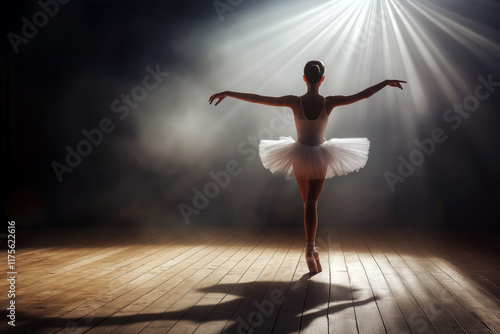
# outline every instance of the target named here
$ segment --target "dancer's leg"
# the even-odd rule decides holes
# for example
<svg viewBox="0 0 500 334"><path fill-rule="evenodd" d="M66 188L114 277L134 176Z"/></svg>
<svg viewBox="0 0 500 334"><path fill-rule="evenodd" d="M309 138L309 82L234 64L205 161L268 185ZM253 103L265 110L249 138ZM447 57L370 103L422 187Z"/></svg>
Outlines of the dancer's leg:
<svg viewBox="0 0 500 334"><path fill-rule="evenodd" d="M308 185L308 181L307 179L297 178L296 176L296 179L300 193L302 200L304 206L307 198Z"/></svg>
<svg viewBox="0 0 500 334"><path fill-rule="evenodd" d="M304 210L305 212L304 219L306 238L307 242L313 242L315 241L317 226L317 203L323 187L324 179L318 180L308 180L308 184L307 191L306 200L304 204Z"/></svg>
<svg viewBox="0 0 500 334"><path fill-rule="evenodd" d="M315 241L317 226L317 204L325 179L315 180L308 180L296 178L303 202L304 208L304 224L307 243L306 246L306 260L310 273L317 273L322 271L318 253L315 247Z"/></svg>

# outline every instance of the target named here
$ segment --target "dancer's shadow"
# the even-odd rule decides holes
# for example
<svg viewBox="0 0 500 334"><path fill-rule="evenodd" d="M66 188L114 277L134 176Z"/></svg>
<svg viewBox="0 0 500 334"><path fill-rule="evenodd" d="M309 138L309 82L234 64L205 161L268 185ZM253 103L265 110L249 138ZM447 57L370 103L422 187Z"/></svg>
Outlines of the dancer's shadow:
<svg viewBox="0 0 500 334"><path fill-rule="evenodd" d="M259 333L263 324L269 326L266 320L275 319L281 311L285 311L280 317L287 317L281 321L296 320L301 317L301 329L305 328L317 318L326 315L327 307L330 315L345 309L370 303L376 300L373 296L362 300L353 300L352 294L359 290L341 285L331 285L311 279L309 274L305 274L301 279L293 282L269 281L261 281L230 284L217 284L197 289L208 301L212 298L213 302L200 302L191 307L174 310L165 312L151 313L142 313L134 315L116 315L109 317L103 317L95 316L79 318L57 317L59 318L27 317L41 324L48 323L66 326L66 333L77 333L80 326L97 326L104 321L108 325L120 325L126 323L148 322L163 320L178 320L187 321L198 324L203 322L236 320L229 325L225 327L223 333L246 333L251 325L254 330L248 332ZM290 333L283 330L279 333ZM39 329L43 328L42 324Z"/></svg>
<svg viewBox="0 0 500 334"><path fill-rule="evenodd" d="M269 318L275 319L281 311L281 323L291 321L296 324L300 322L301 330L307 328L316 318L326 316L327 312L331 315L345 309L370 303L376 300L374 296L361 300L353 300L353 296L359 289L341 285L325 283L311 279L311 274L304 274L299 280L292 282L278 282L262 281L233 284L222 284L198 290L208 293L228 293L232 296L239 296L225 302L219 303L216 307L209 305L210 310L205 310L199 314L218 314L222 316L215 318L211 317L210 320L226 320L231 318L237 321L224 329L223 333L251 333L270 332L269 328L262 331L260 327ZM279 334L296 332L298 328L288 330L280 326ZM187 317L182 319L200 322L208 319ZM231 311L228 313L219 313L217 309ZM192 315L196 314L201 310L197 309ZM237 311L237 316L232 312ZM249 330L250 326L254 330Z"/></svg>

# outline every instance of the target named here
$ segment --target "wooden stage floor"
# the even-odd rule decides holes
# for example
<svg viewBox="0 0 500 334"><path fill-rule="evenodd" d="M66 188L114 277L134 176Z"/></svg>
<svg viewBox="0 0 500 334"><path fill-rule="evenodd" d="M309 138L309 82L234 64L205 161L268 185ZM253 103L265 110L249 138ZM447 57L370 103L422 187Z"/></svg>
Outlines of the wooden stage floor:
<svg viewBox="0 0 500 334"><path fill-rule="evenodd" d="M5 316L9 286L5 278L7 269L2 274L0 299L4 315L0 324L0 332L17 333L314 333L500 333L500 258L498 236L473 232L367 228L359 229L324 228L319 230L317 241L324 272L310 277L304 258L304 233L302 229L200 229L195 227L134 229L123 227L108 228L29 231L16 233L16 327L9 326ZM7 259L5 243L2 239L2 252Z"/></svg>

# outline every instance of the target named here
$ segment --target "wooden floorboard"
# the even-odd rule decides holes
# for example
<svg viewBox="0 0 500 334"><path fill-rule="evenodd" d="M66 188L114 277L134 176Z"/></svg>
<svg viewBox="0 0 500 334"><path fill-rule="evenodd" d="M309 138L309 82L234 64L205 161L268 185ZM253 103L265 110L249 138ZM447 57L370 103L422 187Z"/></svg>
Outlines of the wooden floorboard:
<svg viewBox="0 0 500 334"><path fill-rule="evenodd" d="M8 325L5 314L0 325L0 332L15 333L308 333L500 333L500 265L499 236L479 232L382 228L368 228L353 229L321 226L318 232L317 245L323 269L321 273L310 276L305 262L304 233L301 228L265 229L174 227L159 227L139 228L109 226L100 228L76 228L60 230L18 231L16 255L16 327ZM0 303L8 305L6 273L0 283Z"/></svg>

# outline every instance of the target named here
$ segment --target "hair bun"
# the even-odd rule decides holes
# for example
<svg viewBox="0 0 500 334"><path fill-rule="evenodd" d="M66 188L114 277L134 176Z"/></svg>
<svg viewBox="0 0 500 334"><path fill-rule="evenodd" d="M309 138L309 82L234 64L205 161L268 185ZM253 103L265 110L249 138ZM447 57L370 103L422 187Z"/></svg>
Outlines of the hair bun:
<svg viewBox="0 0 500 334"><path fill-rule="evenodd" d="M324 65L321 61L317 60L312 60L308 62L307 62L304 68L304 74L306 78L307 81L311 83L315 83L319 82L324 74L325 70L325 66Z"/></svg>

